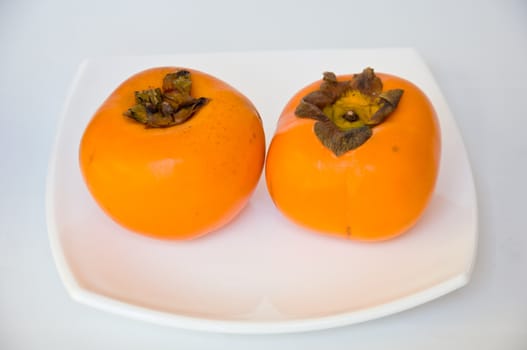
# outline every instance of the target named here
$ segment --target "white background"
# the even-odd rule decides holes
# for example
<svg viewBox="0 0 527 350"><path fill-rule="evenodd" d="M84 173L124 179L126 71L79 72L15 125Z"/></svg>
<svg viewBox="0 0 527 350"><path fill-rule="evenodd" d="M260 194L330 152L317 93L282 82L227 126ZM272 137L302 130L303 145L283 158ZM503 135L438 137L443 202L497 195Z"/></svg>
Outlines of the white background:
<svg viewBox="0 0 527 350"><path fill-rule="evenodd" d="M527 349L527 233L525 199L527 195L527 110L523 105L527 95L527 2L523 1L345 1L150 1L28 1L0 0L0 149L3 155L0 170L0 349L173 349L287 349L291 348L314 349ZM371 47L414 47L423 55L442 90L459 125L474 170L480 216L478 254L472 279L468 286L440 299L403 313L357 325L318 332L272 336L226 335L177 330L115 316L76 303L70 299L60 281L50 253L45 220L45 177L59 115L78 64L84 57L114 55L135 55L198 52L343 48L367 48Z"/></svg>

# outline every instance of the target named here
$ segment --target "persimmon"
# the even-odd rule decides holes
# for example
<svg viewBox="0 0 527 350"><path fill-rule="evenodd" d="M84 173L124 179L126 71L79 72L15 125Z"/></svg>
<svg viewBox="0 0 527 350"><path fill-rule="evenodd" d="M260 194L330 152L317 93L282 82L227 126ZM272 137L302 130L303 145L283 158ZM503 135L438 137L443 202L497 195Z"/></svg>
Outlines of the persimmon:
<svg viewBox="0 0 527 350"><path fill-rule="evenodd" d="M260 177L264 165L265 141L261 118L252 103L233 87L215 77L196 70L173 67L157 67L137 73L121 84L102 104L91 119L81 139L79 155L80 168L90 193L102 209L121 226L138 233L162 239L190 239L215 231L232 220L247 203Z"/></svg>
<svg viewBox="0 0 527 350"><path fill-rule="evenodd" d="M325 73L323 81L317 81L303 88L291 98L282 113L268 151L266 165L266 179L268 190L277 208L293 222L317 232L361 241L376 241L389 239L404 233L416 223L429 203L434 190L439 169L441 143L439 126L435 110L426 96L417 86L402 78L387 74L375 74L372 68L367 68L361 74L336 76L332 73Z"/></svg>

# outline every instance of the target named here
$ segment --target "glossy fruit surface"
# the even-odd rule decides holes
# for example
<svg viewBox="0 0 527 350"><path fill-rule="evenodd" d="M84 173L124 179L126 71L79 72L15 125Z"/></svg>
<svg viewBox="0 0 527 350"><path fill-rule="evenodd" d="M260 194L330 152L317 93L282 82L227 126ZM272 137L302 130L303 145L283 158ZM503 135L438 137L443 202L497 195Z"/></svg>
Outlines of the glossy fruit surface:
<svg viewBox="0 0 527 350"><path fill-rule="evenodd" d="M191 95L197 97L206 97L209 101L189 119L178 125L159 128L148 127L122 114L135 104L134 92L159 87L167 74L182 70L174 67L162 67L145 70L131 77L120 85L99 108L88 125L81 140L79 158L81 171L91 194L104 211L119 224L135 232L162 239L187 239L197 237L220 228L234 218L247 203L261 175L265 153L265 143L262 123L257 111L248 99L232 87L216 78L196 70L189 70L192 82Z"/></svg>
<svg viewBox="0 0 527 350"><path fill-rule="evenodd" d="M266 167L266 179L269 192L277 208L287 217L298 224L324 234L329 234L357 240L375 241L388 239L400 235L415 224L427 206L433 193L439 169L441 142L439 124L433 107L423 92L415 85L401 78L386 74L376 74L381 79L384 91L401 88L404 92L396 108L382 123L373 127L371 137L362 145L339 156L323 145L314 132L315 120L296 116L295 110L305 96L320 88L321 80L302 89L291 99L282 112L268 152ZM338 76L339 81L350 80L353 76Z"/></svg>

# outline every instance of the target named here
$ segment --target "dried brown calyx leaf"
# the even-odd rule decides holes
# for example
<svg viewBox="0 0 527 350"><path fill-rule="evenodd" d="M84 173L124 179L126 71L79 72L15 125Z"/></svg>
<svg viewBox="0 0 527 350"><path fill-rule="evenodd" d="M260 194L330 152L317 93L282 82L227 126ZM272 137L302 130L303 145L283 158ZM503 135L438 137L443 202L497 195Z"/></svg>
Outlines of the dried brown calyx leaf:
<svg viewBox="0 0 527 350"><path fill-rule="evenodd" d="M334 73L327 72L323 74L323 80L319 89L304 96L294 112L298 117L316 119L314 131L319 140L337 156L341 155L360 146L372 136L372 128L384 121L387 116L395 110L403 94L403 90L399 89L384 91L381 79L376 76L372 68L366 68L361 73L356 75L349 81L338 81Z"/></svg>
<svg viewBox="0 0 527 350"><path fill-rule="evenodd" d="M315 123L314 128L315 133L324 146L332 150L336 156L340 156L350 150L358 147L371 137L372 133L371 128L366 125L363 125L345 130L343 130L336 126L331 120L327 120L327 121Z"/></svg>
<svg viewBox="0 0 527 350"><path fill-rule="evenodd" d="M176 72L167 74L164 78L162 84L162 89L158 88L144 90L135 92L135 100L136 104L123 113L124 115L133 119L143 124L148 128L163 128L181 124L188 120L202 107L209 101L206 97L195 98L190 95L192 84L190 71L185 70L181 70Z"/></svg>

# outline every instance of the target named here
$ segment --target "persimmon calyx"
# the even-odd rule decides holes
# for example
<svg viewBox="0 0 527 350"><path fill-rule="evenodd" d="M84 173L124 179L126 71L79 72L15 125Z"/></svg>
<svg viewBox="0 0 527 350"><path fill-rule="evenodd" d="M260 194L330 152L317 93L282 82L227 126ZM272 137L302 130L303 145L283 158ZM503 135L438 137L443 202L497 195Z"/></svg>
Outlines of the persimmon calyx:
<svg viewBox="0 0 527 350"><path fill-rule="evenodd" d="M194 98L190 94L192 83L189 70L181 70L176 72L167 74L164 78L162 84L162 88L156 88L139 91L135 91L135 102L137 103L122 114L133 119L149 128L164 128L184 123L188 120L202 107L210 100L204 97Z"/></svg>
<svg viewBox="0 0 527 350"><path fill-rule="evenodd" d="M397 89L382 91L383 87L381 79L375 75L373 69L368 67L348 81L338 81L334 73L329 72L323 73L323 80L319 89L304 96L295 111L296 116L303 118L309 118L317 120L314 126L314 131L319 140L337 156L341 155L362 145L372 136L372 128L381 123L395 110L403 94L403 89Z"/></svg>

